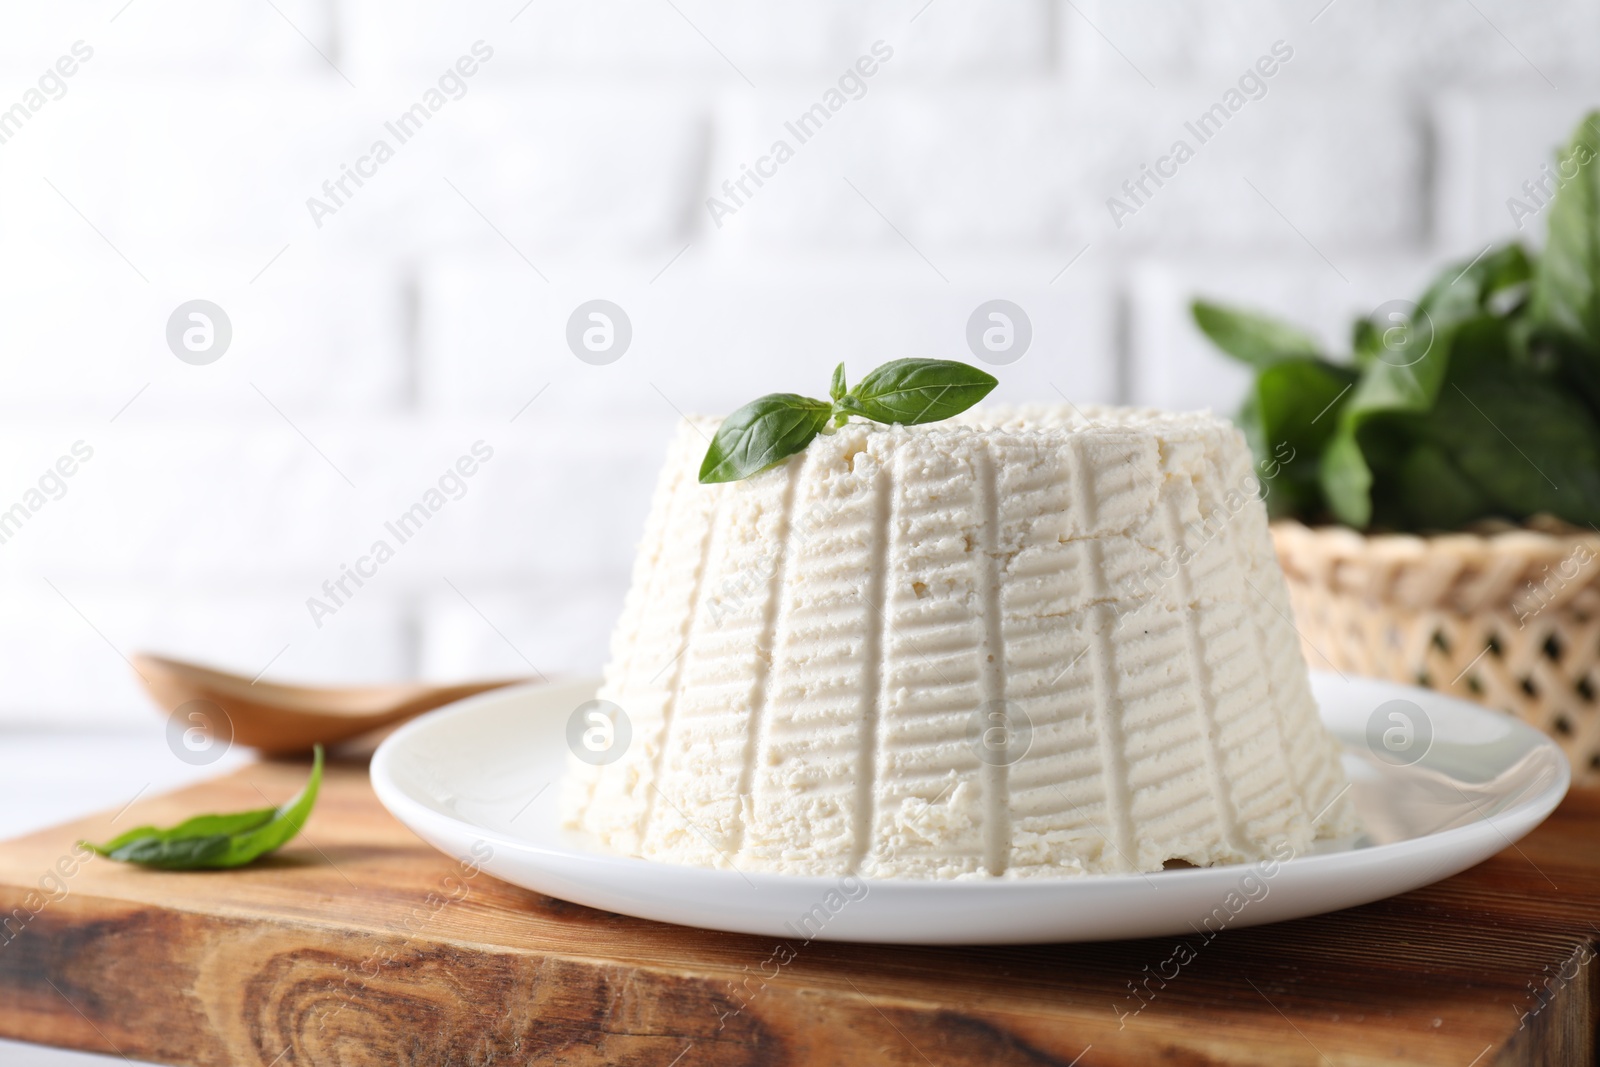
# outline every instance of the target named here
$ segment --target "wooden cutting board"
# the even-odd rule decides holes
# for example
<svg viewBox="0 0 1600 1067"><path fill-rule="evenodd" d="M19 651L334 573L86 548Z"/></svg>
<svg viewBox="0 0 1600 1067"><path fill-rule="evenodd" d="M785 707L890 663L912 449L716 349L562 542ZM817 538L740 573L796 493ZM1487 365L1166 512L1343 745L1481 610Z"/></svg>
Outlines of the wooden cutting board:
<svg viewBox="0 0 1600 1067"><path fill-rule="evenodd" d="M102 839L141 822L172 823L192 813L250 808L287 799L305 779L305 764L262 763L216 781L0 846L0 1036L181 1065L495 1067L530 1064L729 1065L1088 1065L1121 1064L1397 1065L1594 1064L1600 988L1593 959L1600 928L1600 791L1578 791L1532 836L1469 872L1403 897L1322 917L1216 935L1079 945L946 949L788 942L650 923L550 899L466 870L424 845L378 806L362 766L333 766L308 831L277 856L240 872L162 873L72 857L76 839Z"/></svg>

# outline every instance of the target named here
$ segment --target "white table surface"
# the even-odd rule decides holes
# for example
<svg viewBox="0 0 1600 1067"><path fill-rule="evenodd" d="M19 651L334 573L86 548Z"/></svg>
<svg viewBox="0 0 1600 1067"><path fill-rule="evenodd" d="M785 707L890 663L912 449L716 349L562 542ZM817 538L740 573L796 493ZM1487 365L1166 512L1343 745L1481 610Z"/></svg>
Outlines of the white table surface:
<svg viewBox="0 0 1600 1067"><path fill-rule="evenodd" d="M145 731L74 733L0 730L0 841L106 809L118 809L139 795L150 795L223 774L249 761L246 753L232 751L208 766L196 767L178 760L169 750L157 723ZM0 1067L107 1067L127 1064L125 1058L83 1054L0 1040Z"/></svg>

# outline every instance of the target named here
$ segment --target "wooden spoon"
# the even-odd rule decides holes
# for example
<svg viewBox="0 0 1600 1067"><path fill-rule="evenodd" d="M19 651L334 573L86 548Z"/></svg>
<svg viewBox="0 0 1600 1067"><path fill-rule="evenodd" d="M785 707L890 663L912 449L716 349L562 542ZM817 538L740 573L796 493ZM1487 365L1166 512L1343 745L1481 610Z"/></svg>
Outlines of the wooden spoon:
<svg viewBox="0 0 1600 1067"><path fill-rule="evenodd" d="M191 720L214 737L231 731L231 740L272 755L302 752L319 742L329 746L381 727L393 725L461 698L526 681L518 678L447 685L413 683L352 687L316 687L253 681L241 676L161 656L138 653L131 660L156 704L170 713L196 700L220 706L228 721L213 723L202 706Z"/></svg>

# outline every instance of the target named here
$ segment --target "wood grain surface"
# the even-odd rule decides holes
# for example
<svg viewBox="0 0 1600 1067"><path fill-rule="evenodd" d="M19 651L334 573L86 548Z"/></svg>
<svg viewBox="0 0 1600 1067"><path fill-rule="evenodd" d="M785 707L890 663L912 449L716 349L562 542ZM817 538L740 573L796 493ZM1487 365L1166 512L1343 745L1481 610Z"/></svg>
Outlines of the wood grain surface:
<svg viewBox="0 0 1600 1067"><path fill-rule="evenodd" d="M262 763L213 782L0 845L0 1036L173 1064L263 1067L499 1067L530 1064L724 1065L861 1064L1107 1065L1112 1064L1392 1065L1595 1064L1600 992L1593 960L1600 937L1600 790L1575 791L1541 829L1473 870L1400 898L1317 918L1202 937L994 948L922 948L787 942L652 923L585 908L512 887L434 852L386 814L372 795L363 765L332 766L308 831L275 857L239 872L159 873L74 856L73 845L139 824L283 801L305 780L304 764Z"/></svg>

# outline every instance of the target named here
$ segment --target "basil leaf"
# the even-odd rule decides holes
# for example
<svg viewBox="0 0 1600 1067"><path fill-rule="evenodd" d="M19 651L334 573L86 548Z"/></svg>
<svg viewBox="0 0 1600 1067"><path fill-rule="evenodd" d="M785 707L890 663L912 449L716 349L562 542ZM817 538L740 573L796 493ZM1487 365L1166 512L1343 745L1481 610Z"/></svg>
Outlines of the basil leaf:
<svg viewBox="0 0 1600 1067"><path fill-rule="evenodd" d="M1247 438L1260 462L1259 469L1268 489L1267 502L1269 513L1275 517L1313 510L1319 493L1317 456L1338 426L1341 404L1348 396L1358 375L1352 369L1320 360L1291 359L1270 366L1259 372L1247 404L1248 418Z"/></svg>
<svg viewBox="0 0 1600 1067"><path fill-rule="evenodd" d="M1531 313L1539 325L1580 345L1593 359L1600 355L1600 165L1596 165L1596 155L1600 153L1600 112L1589 112L1578 126L1565 152L1558 155L1558 176L1564 178L1549 209L1548 237L1534 283Z"/></svg>
<svg viewBox="0 0 1600 1067"><path fill-rule="evenodd" d="M1497 352L1506 342L1487 324L1461 335L1451 377L1430 417L1416 429L1419 436L1441 448L1464 477L1487 502L1481 512L1519 519L1541 512L1552 512L1580 525L1600 522L1600 426L1582 401L1550 377L1509 365Z"/></svg>
<svg viewBox="0 0 1600 1067"><path fill-rule="evenodd" d="M1195 323L1218 348L1239 360L1260 370L1286 359L1313 359L1320 357L1320 348L1314 339L1299 330L1280 321L1257 313L1230 308L1198 299L1190 306Z"/></svg>
<svg viewBox="0 0 1600 1067"><path fill-rule="evenodd" d="M1425 414L1431 410L1439 393L1449 361L1448 341L1442 345L1436 337L1432 349L1415 364L1400 366L1375 358L1365 366L1361 378L1341 408L1338 426L1322 455L1320 481L1334 515L1345 524L1364 529L1372 520L1370 493L1373 475L1358 438L1369 421L1380 415Z"/></svg>
<svg viewBox="0 0 1600 1067"><path fill-rule="evenodd" d="M1337 429L1321 458L1320 482L1334 516L1345 524L1364 529L1372 520L1371 488L1374 474L1361 444L1362 430L1376 417L1426 416L1433 408L1447 375L1457 333L1473 324L1502 322L1485 311L1495 294L1526 275L1526 256L1518 246L1511 246L1474 264L1445 271L1419 302L1402 344L1386 350L1380 340L1363 358L1361 378L1341 408ZM1384 459L1398 463L1400 457L1391 455Z"/></svg>
<svg viewBox="0 0 1600 1067"><path fill-rule="evenodd" d="M1371 489L1373 476L1353 432L1342 432L1333 438L1322 454L1319 466L1319 481L1330 508L1340 521L1359 529L1369 525L1372 513Z"/></svg>
<svg viewBox="0 0 1600 1067"><path fill-rule="evenodd" d="M1584 396L1592 410L1600 411L1600 172L1595 156L1600 152L1600 112L1591 112L1582 119L1565 152L1557 155L1557 190L1549 211L1549 235L1534 279L1527 334L1530 349L1558 364L1569 383Z"/></svg>
<svg viewBox="0 0 1600 1067"><path fill-rule="evenodd" d="M313 771L305 787L284 806L230 814L200 815L165 830L149 826L133 829L102 845L85 844L99 854L118 861L171 870L220 869L240 867L284 845L301 831L315 804L323 773L323 750L319 744L314 749Z"/></svg>
<svg viewBox="0 0 1600 1067"><path fill-rule="evenodd" d="M1315 455L1338 427L1341 401L1347 398L1359 376L1351 369L1324 361L1292 360L1273 365L1258 375L1255 387L1263 446L1269 449L1288 446L1298 455Z"/></svg>
<svg viewBox="0 0 1600 1067"><path fill-rule="evenodd" d="M726 418L719 427L707 451L699 473L699 482L707 484L741 480L770 468L801 451L826 427L834 411L833 404L793 394L769 394L745 405Z"/></svg>
<svg viewBox="0 0 1600 1067"><path fill-rule="evenodd" d="M1393 363L1410 363L1431 351L1436 344L1446 344L1456 328L1485 315L1502 315L1521 310L1519 297L1532 278L1534 265L1521 245L1511 244L1463 262L1452 263L1440 272L1402 322L1395 301L1383 306L1389 311L1381 322L1368 317L1356 320L1351 342L1357 363L1364 367L1375 360Z"/></svg>
<svg viewBox="0 0 1600 1067"><path fill-rule="evenodd" d="M136 841L153 838L170 839L198 838L212 836L223 836L253 830L269 822L277 811L276 807L227 815L204 815L195 817L164 831L152 826L137 827L96 848L106 853L116 851Z"/></svg>
<svg viewBox="0 0 1600 1067"><path fill-rule="evenodd" d="M1381 362L1368 367L1343 416L1339 432L1323 454L1320 474L1325 495L1337 518L1352 525L1368 526L1381 504L1383 521L1413 529L1449 529L1490 514L1515 519L1546 511L1578 523L1600 522L1600 425L1585 404L1553 374L1516 361L1518 321L1485 313L1451 326L1439 349L1410 370L1432 369L1409 378Z"/></svg>
<svg viewBox="0 0 1600 1067"><path fill-rule="evenodd" d="M767 470L807 447L816 436L844 425L855 414L885 423L920 424L942 420L966 410L989 393L998 382L992 375L955 361L904 359L881 365L865 377L852 391L847 389L844 363L835 366L829 388L830 403L795 394L768 394L744 406L722 421L700 465L699 482L706 484L736 481Z"/></svg>
<svg viewBox="0 0 1600 1067"><path fill-rule="evenodd" d="M984 398L999 383L996 378L976 368L954 361L915 359L900 359L880 366L866 376L838 402L839 409L864 416L878 422L911 425L929 423L949 418L966 410Z"/></svg>
<svg viewBox="0 0 1600 1067"><path fill-rule="evenodd" d="M1380 509L1391 514L1393 519L1411 529L1440 530L1456 529L1493 511L1493 504L1461 469L1444 448L1425 442L1416 445L1407 452L1396 471L1392 486L1386 486L1385 499L1374 501L1375 511Z"/></svg>
<svg viewBox="0 0 1600 1067"><path fill-rule="evenodd" d="M1422 296L1419 305L1427 314L1436 333L1448 331L1466 321L1485 313L1499 313L1494 306L1497 298L1508 291L1530 283L1535 270L1525 249L1514 242L1464 264L1455 263L1445 269Z"/></svg>
<svg viewBox="0 0 1600 1067"><path fill-rule="evenodd" d="M1358 366L1365 366L1382 346L1381 331L1377 330L1369 318L1357 318L1352 325L1351 348Z"/></svg>
<svg viewBox="0 0 1600 1067"><path fill-rule="evenodd" d="M227 865L216 862L227 853L231 839L226 834L197 837L167 839L157 836L136 839L117 849L105 854L118 861L168 870L212 869Z"/></svg>

